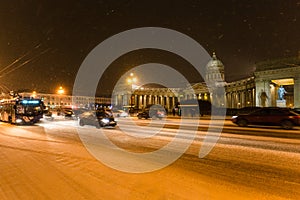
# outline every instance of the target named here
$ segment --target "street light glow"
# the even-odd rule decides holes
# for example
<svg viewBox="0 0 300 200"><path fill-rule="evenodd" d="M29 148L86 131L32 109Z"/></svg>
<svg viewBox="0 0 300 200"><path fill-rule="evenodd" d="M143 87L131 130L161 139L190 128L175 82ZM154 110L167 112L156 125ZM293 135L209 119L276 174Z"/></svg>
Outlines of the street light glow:
<svg viewBox="0 0 300 200"><path fill-rule="evenodd" d="M33 91L32 93L32 97L35 98L36 96L36 91Z"/></svg>
<svg viewBox="0 0 300 200"><path fill-rule="evenodd" d="M62 95L63 93L64 95L64 90L62 86L60 86L58 90L58 94Z"/></svg>
<svg viewBox="0 0 300 200"><path fill-rule="evenodd" d="M133 73L131 73L130 76L130 78L127 78L127 83L132 84L137 82L137 78L135 77L133 77Z"/></svg>

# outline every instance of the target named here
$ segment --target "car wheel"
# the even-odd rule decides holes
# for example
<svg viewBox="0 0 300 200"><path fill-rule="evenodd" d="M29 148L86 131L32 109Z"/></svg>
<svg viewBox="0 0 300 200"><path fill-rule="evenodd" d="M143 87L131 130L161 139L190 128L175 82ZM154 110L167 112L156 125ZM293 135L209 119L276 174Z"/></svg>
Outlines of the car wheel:
<svg viewBox="0 0 300 200"><path fill-rule="evenodd" d="M241 127L246 127L248 124L247 120L243 119L239 119L241 120L238 120L237 125Z"/></svg>
<svg viewBox="0 0 300 200"><path fill-rule="evenodd" d="M281 127L284 129L292 129L293 127L293 123L292 122L288 120L285 120L281 122Z"/></svg>
<svg viewBox="0 0 300 200"><path fill-rule="evenodd" d="M138 115L138 119L142 119L142 116L140 115Z"/></svg>
<svg viewBox="0 0 300 200"><path fill-rule="evenodd" d="M83 120L80 120L79 123L80 126L84 126L84 124Z"/></svg>

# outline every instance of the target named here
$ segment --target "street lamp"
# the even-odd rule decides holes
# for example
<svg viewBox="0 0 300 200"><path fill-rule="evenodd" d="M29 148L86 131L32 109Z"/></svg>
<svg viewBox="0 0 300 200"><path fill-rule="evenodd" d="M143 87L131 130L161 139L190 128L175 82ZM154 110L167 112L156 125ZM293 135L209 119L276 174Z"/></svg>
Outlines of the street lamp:
<svg viewBox="0 0 300 200"><path fill-rule="evenodd" d="M60 115L62 110L60 109L62 108L61 103L62 105L61 99L61 95L63 95L65 91L64 90L62 86L60 86L58 90L57 91L58 95L59 93L59 109L57 111L57 115Z"/></svg>
<svg viewBox="0 0 300 200"><path fill-rule="evenodd" d="M59 99L59 104L61 107L61 95L63 95L65 91L64 90L62 86L60 86L57 92L60 96Z"/></svg>
<svg viewBox="0 0 300 200"><path fill-rule="evenodd" d="M127 78L127 83L130 84L131 89L130 104L130 110L133 105L134 103L133 97L134 99L133 91L133 87L134 83L138 82L137 81L137 79L132 72L131 74L130 72L130 76L131 77Z"/></svg>
<svg viewBox="0 0 300 200"><path fill-rule="evenodd" d="M31 96L32 98L36 98L36 91L33 91Z"/></svg>
<svg viewBox="0 0 300 200"><path fill-rule="evenodd" d="M64 90L62 86L60 86L58 90L58 94L62 95L63 93L64 95Z"/></svg>
<svg viewBox="0 0 300 200"><path fill-rule="evenodd" d="M128 83L131 84L131 89L133 89L133 84L137 82L137 78L135 77L133 73L130 73L130 76L127 80Z"/></svg>

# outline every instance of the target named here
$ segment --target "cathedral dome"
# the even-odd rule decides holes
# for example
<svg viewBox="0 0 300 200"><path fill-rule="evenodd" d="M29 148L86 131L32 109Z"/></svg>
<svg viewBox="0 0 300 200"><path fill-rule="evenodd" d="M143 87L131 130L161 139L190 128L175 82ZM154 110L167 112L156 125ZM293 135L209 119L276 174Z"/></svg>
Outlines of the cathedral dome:
<svg viewBox="0 0 300 200"><path fill-rule="evenodd" d="M224 82L225 80L224 66L222 62L218 59L217 58L215 53L213 53L212 59L207 63L206 68L206 81L209 83L213 83L215 84L219 82Z"/></svg>
<svg viewBox="0 0 300 200"><path fill-rule="evenodd" d="M222 72L224 71L224 66L222 62L218 59L217 58L215 52L214 52L211 60L207 63L206 68L209 71L213 70L214 71L216 70Z"/></svg>

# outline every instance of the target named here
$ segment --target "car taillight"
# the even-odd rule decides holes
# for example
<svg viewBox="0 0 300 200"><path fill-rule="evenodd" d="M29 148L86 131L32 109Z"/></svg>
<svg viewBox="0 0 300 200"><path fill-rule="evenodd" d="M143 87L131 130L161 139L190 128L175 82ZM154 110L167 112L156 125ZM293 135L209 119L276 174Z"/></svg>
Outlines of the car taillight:
<svg viewBox="0 0 300 200"><path fill-rule="evenodd" d="M300 115L296 115L298 116L292 116L293 119L300 119Z"/></svg>

